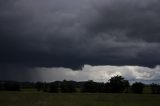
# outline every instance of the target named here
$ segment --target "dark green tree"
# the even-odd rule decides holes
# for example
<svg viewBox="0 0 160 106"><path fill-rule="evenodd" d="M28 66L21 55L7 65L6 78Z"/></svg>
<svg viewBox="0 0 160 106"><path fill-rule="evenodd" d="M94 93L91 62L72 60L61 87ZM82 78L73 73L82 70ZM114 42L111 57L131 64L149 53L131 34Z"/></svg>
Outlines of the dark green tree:
<svg viewBox="0 0 160 106"><path fill-rule="evenodd" d="M95 85L93 81L92 80L88 80L90 81L85 82L82 89L82 92L87 92L94 93L96 88L95 89Z"/></svg>
<svg viewBox="0 0 160 106"><path fill-rule="evenodd" d="M59 92L59 83L53 82L49 84L49 92L55 93Z"/></svg>
<svg viewBox="0 0 160 106"><path fill-rule="evenodd" d="M152 84L150 85L152 93L155 94L160 94L160 85L156 84Z"/></svg>
<svg viewBox="0 0 160 106"><path fill-rule="evenodd" d="M4 84L4 90L9 91L20 91L20 86L19 82L10 81L6 81Z"/></svg>
<svg viewBox="0 0 160 106"><path fill-rule="evenodd" d="M35 85L35 86L38 92L39 91L43 90L43 83L41 82L37 82Z"/></svg>
<svg viewBox="0 0 160 106"><path fill-rule="evenodd" d="M100 92L104 92L105 86L105 84L103 83L98 83L91 80L90 80L86 82L85 82L83 86L81 91L84 92L95 93Z"/></svg>
<svg viewBox="0 0 160 106"><path fill-rule="evenodd" d="M124 80L124 84L125 88L124 92L127 93L131 92L130 91L129 87L130 88L129 80L128 82L128 80Z"/></svg>
<svg viewBox="0 0 160 106"><path fill-rule="evenodd" d="M70 93L76 92L76 87L74 83L72 82L74 81L68 81L64 80L61 84L61 92L67 93L72 92Z"/></svg>
<svg viewBox="0 0 160 106"><path fill-rule="evenodd" d="M107 82L106 84L105 82L104 88L104 92L107 93L111 93L112 89L111 91L111 86L109 82Z"/></svg>
<svg viewBox="0 0 160 106"><path fill-rule="evenodd" d="M116 77L112 77L109 81L109 85L112 93L120 93L124 91L126 87L130 86L129 85L129 82L126 80L121 76L114 76Z"/></svg>
<svg viewBox="0 0 160 106"><path fill-rule="evenodd" d="M140 82L136 82L132 84L131 89L133 93L138 93L139 94L143 92L144 84Z"/></svg>

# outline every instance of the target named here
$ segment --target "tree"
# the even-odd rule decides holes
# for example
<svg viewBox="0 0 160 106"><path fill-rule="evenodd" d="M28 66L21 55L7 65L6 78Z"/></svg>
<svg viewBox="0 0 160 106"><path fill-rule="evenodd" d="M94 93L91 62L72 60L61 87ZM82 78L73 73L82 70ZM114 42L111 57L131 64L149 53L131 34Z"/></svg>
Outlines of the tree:
<svg viewBox="0 0 160 106"><path fill-rule="evenodd" d="M128 80L124 80L124 84L125 88L124 92L126 93L130 93L129 92L130 85Z"/></svg>
<svg viewBox="0 0 160 106"><path fill-rule="evenodd" d="M38 82L37 81L36 86L37 91L39 91L43 90L43 83L42 82Z"/></svg>
<svg viewBox="0 0 160 106"><path fill-rule="evenodd" d="M126 80L121 76L114 76L116 77L112 77L109 81L109 85L112 93L120 93L124 91L126 87L130 86L129 85L129 82Z"/></svg>
<svg viewBox="0 0 160 106"><path fill-rule="evenodd" d="M132 84L131 89L133 93L138 93L139 94L143 92L144 84L140 82L136 82Z"/></svg>
<svg viewBox="0 0 160 106"><path fill-rule="evenodd" d="M152 84L150 85L152 93L155 94L160 94L160 85L156 84Z"/></svg>
<svg viewBox="0 0 160 106"><path fill-rule="evenodd" d="M71 92L73 92L71 93L76 92L76 87L73 81L68 81L64 80L61 84L61 92L67 93Z"/></svg>
<svg viewBox="0 0 160 106"><path fill-rule="evenodd" d="M111 93L112 89L111 91L111 86L109 82L107 82L106 84L105 82L104 88L104 92L107 93Z"/></svg>
<svg viewBox="0 0 160 106"><path fill-rule="evenodd" d="M104 92L104 84L102 83L98 83L91 81L93 80L88 80L90 81L85 82L82 89L82 92L86 92L93 93L100 92Z"/></svg>
<svg viewBox="0 0 160 106"><path fill-rule="evenodd" d="M43 83L42 91L43 90L45 92L50 92L50 83L45 83L47 82Z"/></svg>
<svg viewBox="0 0 160 106"><path fill-rule="evenodd" d="M0 81L0 90L4 90L4 82L2 81Z"/></svg>
<svg viewBox="0 0 160 106"><path fill-rule="evenodd" d="M49 92L55 93L59 92L59 83L55 82L53 82L49 84Z"/></svg>
<svg viewBox="0 0 160 106"><path fill-rule="evenodd" d="M10 81L6 81L4 84L4 90L9 91L20 91L20 84L18 82Z"/></svg>

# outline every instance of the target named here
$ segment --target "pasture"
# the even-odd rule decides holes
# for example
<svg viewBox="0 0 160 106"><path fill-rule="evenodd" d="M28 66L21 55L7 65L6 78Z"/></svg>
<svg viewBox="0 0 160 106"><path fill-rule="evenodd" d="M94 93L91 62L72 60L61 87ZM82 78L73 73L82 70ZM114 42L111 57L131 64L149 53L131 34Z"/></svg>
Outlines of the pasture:
<svg viewBox="0 0 160 106"><path fill-rule="evenodd" d="M31 90L27 91L14 92L8 91L0 91L0 106L160 106L160 95L146 94L118 94L100 93L50 93L38 92L33 90L29 91Z"/></svg>

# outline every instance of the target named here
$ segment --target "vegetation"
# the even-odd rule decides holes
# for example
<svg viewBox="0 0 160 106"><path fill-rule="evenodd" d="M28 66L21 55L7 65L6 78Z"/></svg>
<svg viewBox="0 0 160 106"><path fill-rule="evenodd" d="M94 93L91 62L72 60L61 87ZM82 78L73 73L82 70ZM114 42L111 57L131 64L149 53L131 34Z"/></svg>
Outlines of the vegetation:
<svg viewBox="0 0 160 106"><path fill-rule="evenodd" d="M18 82L10 81L4 81L6 82L1 82L0 85L0 90L13 91L20 91L20 84Z"/></svg>
<svg viewBox="0 0 160 106"><path fill-rule="evenodd" d="M105 84L103 83L98 83L94 82L91 80L89 81L88 81L84 83L82 89L81 87L81 92L85 92L92 93L104 92L105 86Z"/></svg>
<svg viewBox="0 0 160 106"><path fill-rule="evenodd" d="M126 87L129 87L129 82L126 80L121 76L114 76L116 77L112 77L109 81L109 83L111 88L111 92L114 93L120 93L124 91Z"/></svg>
<svg viewBox="0 0 160 106"><path fill-rule="evenodd" d="M146 94L131 94L115 93L117 94L105 93L50 93L34 91L35 90L30 91L26 90L22 90L21 92L16 92L10 91L12 92L6 91L0 91L0 105L3 106L160 106L160 95Z"/></svg>
<svg viewBox="0 0 160 106"><path fill-rule="evenodd" d="M127 80L126 80L121 76L115 76L110 79L107 83L100 83L92 81L93 80L81 82L69 81L63 80L65 81L57 81L49 83L37 82L38 83L24 82L4 81L0 81L0 105L3 106L160 106L160 95L153 95L156 94L160 94L160 85L156 84L146 85L142 83L138 82L134 82L131 86Z"/></svg>
<svg viewBox="0 0 160 106"><path fill-rule="evenodd" d="M137 83L132 84L131 89L133 93L139 93L139 94L143 92L144 84L140 82L135 82Z"/></svg>
<svg viewBox="0 0 160 106"><path fill-rule="evenodd" d="M140 82L136 82L131 85L130 85L128 80L127 80L121 76L117 76L110 78L108 82L106 83L95 82L91 80L89 81L80 82L72 81L65 81L67 80L61 81L57 81L49 83L39 82L35 83L25 82L4 81L0 81L0 91L19 91L22 89L37 89L37 91L42 92L59 93L74 93L78 92L89 93L137 93L139 94L144 92L144 90L150 90L152 94L160 94L160 85L156 84L146 85Z"/></svg>
<svg viewBox="0 0 160 106"><path fill-rule="evenodd" d="M151 89L153 94L160 94L160 85L156 84L151 84Z"/></svg>

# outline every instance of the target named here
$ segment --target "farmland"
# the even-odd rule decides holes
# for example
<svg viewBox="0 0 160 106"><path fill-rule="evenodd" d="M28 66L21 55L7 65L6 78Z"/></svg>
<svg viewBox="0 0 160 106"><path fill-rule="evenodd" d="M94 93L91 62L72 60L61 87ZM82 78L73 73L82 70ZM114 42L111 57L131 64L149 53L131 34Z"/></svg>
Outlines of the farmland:
<svg viewBox="0 0 160 106"><path fill-rule="evenodd" d="M0 106L160 106L160 95L146 94L125 94L121 93L117 94L105 93L52 93L38 92L35 90L24 90L19 92L7 91L0 91Z"/></svg>

